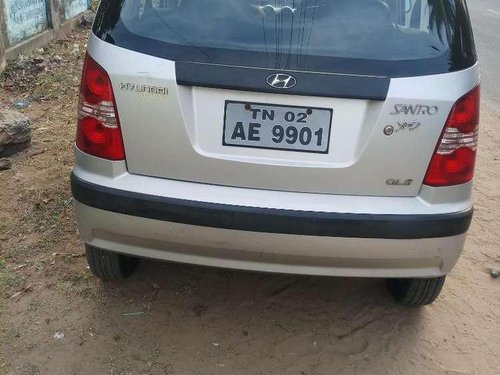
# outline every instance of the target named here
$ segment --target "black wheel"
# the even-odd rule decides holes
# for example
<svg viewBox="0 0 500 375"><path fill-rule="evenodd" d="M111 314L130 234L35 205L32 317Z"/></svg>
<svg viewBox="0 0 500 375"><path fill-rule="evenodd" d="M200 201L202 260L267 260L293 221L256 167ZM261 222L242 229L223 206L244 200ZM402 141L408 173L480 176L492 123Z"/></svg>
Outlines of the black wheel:
<svg viewBox="0 0 500 375"><path fill-rule="evenodd" d="M130 257L97 248L86 244L86 256L89 267L93 274L102 280L111 281L115 281L122 280L131 275L134 271L139 261L139 258Z"/></svg>
<svg viewBox="0 0 500 375"><path fill-rule="evenodd" d="M429 278L387 279L387 287L389 292L395 299L400 304L408 306L421 306L431 304L437 298L441 291L445 281L446 276L440 276L442 277Z"/></svg>

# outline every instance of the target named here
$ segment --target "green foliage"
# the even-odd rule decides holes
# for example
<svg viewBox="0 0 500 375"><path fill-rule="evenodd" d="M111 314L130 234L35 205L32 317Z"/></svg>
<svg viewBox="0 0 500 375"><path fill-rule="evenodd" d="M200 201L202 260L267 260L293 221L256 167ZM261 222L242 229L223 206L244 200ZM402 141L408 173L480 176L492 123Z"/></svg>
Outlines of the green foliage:
<svg viewBox="0 0 500 375"><path fill-rule="evenodd" d="M100 2L100 0L92 0L91 3L91 10L94 12L96 12Z"/></svg>

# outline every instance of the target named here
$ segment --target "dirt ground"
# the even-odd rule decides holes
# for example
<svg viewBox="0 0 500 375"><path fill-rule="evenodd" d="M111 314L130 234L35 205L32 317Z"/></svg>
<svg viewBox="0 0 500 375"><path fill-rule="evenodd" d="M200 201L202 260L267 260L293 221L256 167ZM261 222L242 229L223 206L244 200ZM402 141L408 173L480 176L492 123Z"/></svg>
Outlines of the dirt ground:
<svg viewBox="0 0 500 375"><path fill-rule="evenodd" d="M122 284L102 283L89 274L74 220L69 183L79 77L87 30L80 29L9 68L0 81L0 108L10 108L14 100L26 97L31 105L22 111L33 119L33 147L12 157L13 169L0 173L0 292L3 299L0 314L0 374L295 374L299 375L340 374L498 374L500 367L500 280L490 277L490 269L500 267L500 151L499 113L483 107L480 145L474 194L475 216L463 255L458 265L449 276L442 295L434 305L419 309L404 308L395 304L386 293L383 280L306 277L250 273L146 261L141 264L136 275Z"/></svg>

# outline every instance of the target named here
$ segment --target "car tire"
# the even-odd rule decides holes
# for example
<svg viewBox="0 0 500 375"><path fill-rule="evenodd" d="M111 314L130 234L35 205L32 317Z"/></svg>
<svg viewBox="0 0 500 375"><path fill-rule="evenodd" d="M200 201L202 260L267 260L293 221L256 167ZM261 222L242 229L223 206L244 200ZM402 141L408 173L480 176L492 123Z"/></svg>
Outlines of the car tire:
<svg viewBox="0 0 500 375"><path fill-rule="evenodd" d="M133 274L140 259L115 253L94 247L86 244L86 256L89 267L92 273L97 277L105 281L117 281L122 280Z"/></svg>
<svg viewBox="0 0 500 375"><path fill-rule="evenodd" d="M410 306L420 306L432 304L440 293L444 284L446 276L440 276L442 277L428 278L403 278L387 279L387 287L389 292L399 304Z"/></svg>

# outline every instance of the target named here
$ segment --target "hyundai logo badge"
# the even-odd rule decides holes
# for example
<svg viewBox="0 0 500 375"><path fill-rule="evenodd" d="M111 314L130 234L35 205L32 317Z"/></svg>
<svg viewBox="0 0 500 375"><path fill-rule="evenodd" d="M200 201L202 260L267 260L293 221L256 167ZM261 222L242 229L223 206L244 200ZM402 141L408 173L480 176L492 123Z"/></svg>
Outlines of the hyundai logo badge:
<svg viewBox="0 0 500 375"><path fill-rule="evenodd" d="M268 85L274 88L279 89L290 89L297 85L297 80L292 76L288 74L281 73L277 73L271 75L267 77L266 81Z"/></svg>

